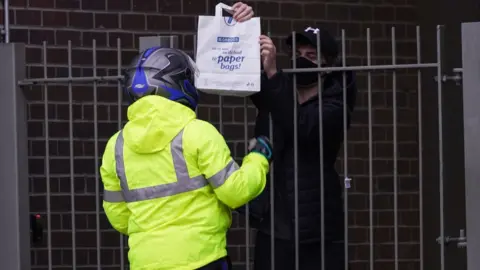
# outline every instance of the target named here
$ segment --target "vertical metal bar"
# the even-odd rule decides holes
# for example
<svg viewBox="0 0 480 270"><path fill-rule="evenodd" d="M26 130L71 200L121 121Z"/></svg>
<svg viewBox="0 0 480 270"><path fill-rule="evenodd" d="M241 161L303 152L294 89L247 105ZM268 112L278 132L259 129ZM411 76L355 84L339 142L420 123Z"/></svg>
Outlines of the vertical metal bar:
<svg viewBox="0 0 480 270"><path fill-rule="evenodd" d="M293 73L293 83L294 87L293 96L294 110L293 114L294 138L294 193L294 226L295 230L294 235L295 259L295 270L300 270L299 237L299 216L298 193L298 132L297 111L298 107L297 94L297 77L296 73ZM292 55L293 69L296 69L296 39L294 38L292 40ZM292 37L296 36L296 32L292 32Z"/></svg>
<svg viewBox="0 0 480 270"><path fill-rule="evenodd" d="M4 0L4 31L5 43L10 43L10 26L9 9L10 11L9 4L9 0Z"/></svg>
<svg viewBox="0 0 480 270"><path fill-rule="evenodd" d="M219 131L222 135L224 134L223 117L223 98L220 94L219 97ZM248 204L244 207L246 207L246 212L245 216L246 222L247 222L249 218L248 205ZM246 263L248 266L248 261ZM246 151L245 153L247 153Z"/></svg>
<svg viewBox="0 0 480 270"><path fill-rule="evenodd" d="M275 270L275 195L274 172L274 163L270 163L270 172L269 170L270 175L270 231L271 235L270 242L270 252L271 270ZM273 125L273 120L272 115L273 114L269 113L269 136L272 146L274 146ZM270 29L270 24L268 24L268 32L267 34L270 38L271 34Z"/></svg>
<svg viewBox="0 0 480 270"><path fill-rule="evenodd" d="M343 129L344 153L343 152L344 160L344 210L344 233L345 237L344 246L344 253L345 259L344 264L345 270L349 269L349 261L348 246L349 248L348 239L348 223L349 225L348 216L348 190L350 187L350 179L348 175L348 135L347 137L348 122L347 113L348 115L347 106L347 101L346 74L347 73L343 72ZM342 60L342 67L346 67L346 44L345 31L344 29L341 30L342 54L341 53Z"/></svg>
<svg viewBox="0 0 480 270"><path fill-rule="evenodd" d="M397 144L398 144L397 131L397 82L396 70L394 69L392 73L392 92L393 114L393 173L394 205L394 256L395 270L398 270L399 266L398 241L398 156L397 158L398 153ZM391 27L392 65L396 65L396 40L395 27Z"/></svg>
<svg viewBox="0 0 480 270"><path fill-rule="evenodd" d="M101 244L100 221L100 200L99 181L100 183L99 174L99 167L98 161L99 157L98 140L98 118L97 85L97 81L93 81L93 103L94 125L94 152L95 160L94 164L95 168L95 183L96 213L96 242L97 248L96 252L97 260L97 269L101 270ZM97 75L97 48L96 41L94 38L93 41L92 47L93 53L93 76L96 77Z"/></svg>
<svg viewBox="0 0 480 270"><path fill-rule="evenodd" d="M220 94L219 97L219 131L222 135L224 134L223 117L223 98ZM248 204L246 204L246 212L245 217L247 223L249 219ZM246 263L247 266L249 264L247 260ZM246 151L245 153L247 153ZM248 249L247 250L248 252Z"/></svg>
<svg viewBox="0 0 480 270"><path fill-rule="evenodd" d="M374 270L374 216L373 211L374 207L373 192L374 192L373 185L374 185L373 180L373 118L372 113L373 109L372 96L372 85L371 70L368 70L367 75L367 82L368 104L368 134L369 156L369 269ZM367 65L371 67L371 35L370 28L367 28Z"/></svg>
<svg viewBox="0 0 480 270"><path fill-rule="evenodd" d="M249 270L250 268L250 222L249 207L249 203L245 204L246 210L246 230L245 234L246 240L246 269ZM244 98L244 149L245 153L248 153L248 98Z"/></svg>
<svg viewBox="0 0 480 270"><path fill-rule="evenodd" d="M47 228L47 242L48 264L48 269L52 270L53 265L52 260L52 246L51 239L52 241L51 216L51 202L50 179L50 163L49 132L49 126L48 93L48 84L43 84L44 90L44 117L45 121L44 125L45 131L45 166L46 188ZM43 61L43 70L44 78L48 78L47 67L47 43L45 40L42 47Z"/></svg>
<svg viewBox="0 0 480 270"><path fill-rule="evenodd" d="M275 270L275 195L274 172L274 163L271 163L269 172L270 174L270 230L271 235L270 242L270 252L271 270ZM273 130L273 120L271 114L269 114L269 136L271 144L274 145Z"/></svg>
<svg viewBox="0 0 480 270"><path fill-rule="evenodd" d="M75 196L74 165L74 159L73 128L73 91L72 82L70 81L68 83L69 114L69 135L70 173L70 179L71 201L71 212L72 246L72 269L77 269L76 260L76 228L75 205ZM72 48L71 39L68 42L68 75L70 80L72 79Z"/></svg>
<svg viewBox="0 0 480 270"><path fill-rule="evenodd" d="M422 104L422 82L421 78L422 74L421 69L417 69L417 101L418 133L418 154L419 162L418 160L419 172L419 224L420 258L420 270L424 270L424 261L423 226L423 163L423 133ZM416 35L417 57L417 63L420 64L421 62L421 57L420 28L418 25L416 28Z"/></svg>
<svg viewBox="0 0 480 270"><path fill-rule="evenodd" d="M440 270L445 270L445 246L443 242L445 240L444 221L445 217L444 216L444 168L443 145L443 106L442 102L443 98L442 91L442 79L437 79L438 105L438 131L439 161L439 190L440 220L440 238L442 241L440 245ZM437 28L437 37L436 35L437 43L437 78L443 78L442 77L442 63L443 27L439 25Z"/></svg>
<svg viewBox="0 0 480 270"><path fill-rule="evenodd" d="M197 46L197 35L194 35L193 42L193 57L194 61L196 60Z"/></svg>
<svg viewBox="0 0 480 270"><path fill-rule="evenodd" d="M117 102L117 114L118 120L117 127L119 131L122 127L122 96L123 98L122 84L120 80L117 83L117 93L118 97ZM120 76L122 75L122 68L121 45L121 39L117 37L117 75ZM125 269L125 258L124 254L125 250L125 245L124 243L125 239L123 234L119 234L120 240L120 269L123 270Z"/></svg>
<svg viewBox="0 0 480 270"><path fill-rule="evenodd" d="M318 110L319 116L319 152L320 164L319 168L320 172L320 198L321 212L320 210L321 218L320 216L321 222L321 238L321 270L325 270L325 232L325 216L324 212L325 206L324 204L325 200L324 196L325 192L324 187L324 163L323 130L323 101L322 97L323 89L323 84L322 77L320 71L317 74L318 81L318 85L317 89L318 93L319 106ZM317 32L316 36L317 44L317 64L321 67L322 60L321 47L320 32Z"/></svg>

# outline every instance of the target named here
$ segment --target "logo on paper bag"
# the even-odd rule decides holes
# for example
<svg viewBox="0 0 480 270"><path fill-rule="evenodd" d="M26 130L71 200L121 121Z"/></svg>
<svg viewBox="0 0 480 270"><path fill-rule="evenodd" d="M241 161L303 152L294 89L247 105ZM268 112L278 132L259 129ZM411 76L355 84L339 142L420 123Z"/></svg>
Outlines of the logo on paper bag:
<svg viewBox="0 0 480 270"><path fill-rule="evenodd" d="M217 42L220 43L238 43L240 41L239 38L240 37L217 37Z"/></svg>
<svg viewBox="0 0 480 270"><path fill-rule="evenodd" d="M232 71L240 69L246 57L242 55L242 51L241 50L235 51L237 50L229 50L224 52L220 55L213 57L212 59L217 65L221 70L225 70Z"/></svg>
<svg viewBox="0 0 480 270"><path fill-rule="evenodd" d="M224 22L225 20L226 25L230 26L234 26L237 22L233 17L224 17Z"/></svg>

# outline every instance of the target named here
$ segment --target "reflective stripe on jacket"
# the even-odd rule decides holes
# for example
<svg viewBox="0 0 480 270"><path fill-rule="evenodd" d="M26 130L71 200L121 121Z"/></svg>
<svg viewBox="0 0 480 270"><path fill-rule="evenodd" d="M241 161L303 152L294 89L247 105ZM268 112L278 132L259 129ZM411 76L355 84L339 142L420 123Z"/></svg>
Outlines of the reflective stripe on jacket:
<svg viewBox="0 0 480 270"><path fill-rule="evenodd" d="M129 262L132 270L196 269L226 255L226 234L231 222L230 209L241 206L260 194L265 187L268 162L261 154L251 153L245 157L240 168L231 157L229 149L223 138L214 126L206 122L196 119L195 113L185 106L158 96L149 96L140 99L128 108L128 122L123 130L116 134L108 141L102 161L101 174L104 187L104 208L111 225L120 232L129 236Z"/></svg>

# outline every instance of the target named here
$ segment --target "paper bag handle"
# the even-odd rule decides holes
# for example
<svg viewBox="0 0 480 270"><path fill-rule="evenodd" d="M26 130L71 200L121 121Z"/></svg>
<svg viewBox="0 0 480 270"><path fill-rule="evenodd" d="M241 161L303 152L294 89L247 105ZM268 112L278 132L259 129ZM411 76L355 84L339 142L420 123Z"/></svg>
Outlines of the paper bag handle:
<svg viewBox="0 0 480 270"><path fill-rule="evenodd" d="M227 5L223 3L218 3L215 8L215 16L217 17L221 17L223 12L223 10L225 10L230 13L233 14L233 9L232 7Z"/></svg>

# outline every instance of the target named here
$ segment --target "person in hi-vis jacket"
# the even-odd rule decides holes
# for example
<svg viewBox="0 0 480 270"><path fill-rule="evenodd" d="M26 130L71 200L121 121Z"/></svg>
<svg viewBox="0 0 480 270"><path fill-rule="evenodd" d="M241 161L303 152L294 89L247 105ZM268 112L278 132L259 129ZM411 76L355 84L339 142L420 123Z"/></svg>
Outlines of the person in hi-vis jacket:
<svg viewBox="0 0 480 270"><path fill-rule="evenodd" d="M166 48L150 48L137 57L126 73L124 83L126 95L132 102L128 109L128 121L124 128L111 137L106 146L101 167L101 175L104 186L103 207L110 223L118 231L129 236L129 263L132 270L153 270L232 269L227 254L226 234L231 224L231 210L243 205L259 195L265 187L272 149L267 138L259 137L250 142L248 153L239 167L232 158L225 140L213 125L196 118L195 110L198 102L198 94L194 84L196 68L192 59L185 53L179 50Z"/></svg>

